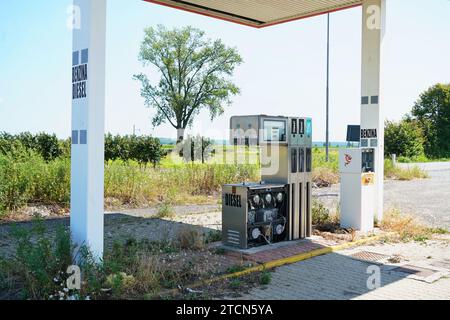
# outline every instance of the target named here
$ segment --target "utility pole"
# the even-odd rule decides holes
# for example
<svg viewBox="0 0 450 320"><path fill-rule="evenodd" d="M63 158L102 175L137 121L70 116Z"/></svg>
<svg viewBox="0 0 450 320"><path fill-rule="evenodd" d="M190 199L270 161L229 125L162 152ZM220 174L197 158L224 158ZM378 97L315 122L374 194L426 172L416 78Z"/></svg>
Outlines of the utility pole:
<svg viewBox="0 0 450 320"><path fill-rule="evenodd" d="M136 134L141 132L141 130L136 128L136 125L133 125L133 136L136 136Z"/></svg>
<svg viewBox="0 0 450 320"><path fill-rule="evenodd" d="M330 49L329 45L330 25L330 15L328 12L327 17L327 70L326 91L326 160L328 163L329 159L329 65Z"/></svg>

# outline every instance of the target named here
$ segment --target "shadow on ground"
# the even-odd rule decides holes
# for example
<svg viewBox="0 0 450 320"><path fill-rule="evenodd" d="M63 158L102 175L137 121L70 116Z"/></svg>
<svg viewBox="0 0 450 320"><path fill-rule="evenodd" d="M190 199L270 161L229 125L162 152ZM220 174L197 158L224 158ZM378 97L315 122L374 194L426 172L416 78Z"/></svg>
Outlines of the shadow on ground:
<svg viewBox="0 0 450 320"><path fill-rule="evenodd" d="M358 260L348 256L337 253L332 253L281 267L272 274L272 281L269 286L256 288L243 295L232 297L237 299L288 300L348 300L358 298L364 298L364 295L373 292L374 289L378 289L389 286L409 276L410 274L393 270L395 267L378 263ZM375 287L377 274L379 274L379 288ZM379 299L388 299L389 297L380 296Z"/></svg>
<svg viewBox="0 0 450 320"><path fill-rule="evenodd" d="M352 299L370 292L367 282L373 272L368 269L372 266L379 266L381 274L381 286L386 286L407 277L407 273L394 272L383 265L361 261L336 253L326 255L284 266L277 268L273 275L271 284L267 287L254 286L233 288L233 290L214 292L218 287L210 286L203 290L210 290L210 297L217 293L222 297L228 297L250 299ZM106 214L105 219L105 249L110 248L115 241L124 241L131 238L139 240L146 239L153 241L159 241L175 239L182 228L193 228L205 234L211 233L214 229L156 218L137 217L124 214ZM7 256L13 253L15 248L14 238L11 234L13 224L2 224L0 228L0 256ZM286 249L289 243L282 243L275 245L255 250L259 258L266 257L258 262L264 262L284 258L279 252ZM323 244L307 239L299 241L289 249L291 255L327 247L326 241ZM44 220L48 235L52 237L60 224L69 227L69 218ZM21 228L32 228L34 222L23 222L15 224ZM218 286L222 290L224 286L220 282ZM229 259L233 259L231 253Z"/></svg>
<svg viewBox="0 0 450 320"><path fill-rule="evenodd" d="M124 241L131 238L136 240L147 239L150 241L163 241L177 239L179 232L184 228L193 228L197 231L207 235L214 231L214 229L200 226L151 217L150 218L140 217L119 213L113 213L109 214L105 214L104 226L105 242L105 249L110 249L115 241ZM25 229L31 229L35 222L31 221L25 222L0 224L0 256L9 256L15 249L15 239L12 234L14 227ZM50 238L54 236L58 226L62 225L69 228L71 218L67 217L42 220L47 231L46 232Z"/></svg>

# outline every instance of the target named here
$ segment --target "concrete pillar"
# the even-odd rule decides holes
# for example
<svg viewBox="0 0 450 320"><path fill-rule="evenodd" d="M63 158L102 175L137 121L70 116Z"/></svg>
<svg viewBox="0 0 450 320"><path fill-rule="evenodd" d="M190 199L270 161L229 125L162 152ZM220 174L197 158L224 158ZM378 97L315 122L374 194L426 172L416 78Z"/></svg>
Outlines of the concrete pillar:
<svg viewBox="0 0 450 320"><path fill-rule="evenodd" d="M382 56L382 45L385 28L385 20L386 0L364 0L362 7L362 51L361 114L361 148L370 147L375 148L375 155L376 159L375 164L376 176L375 180L376 188L376 203L375 214L378 221L382 221L383 213L384 149L384 118L382 110L383 103L380 82L381 73L380 75Z"/></svg>
<svg viewBox="0 0 450 320"><path fill-rule="evenodd" d="M106 0L74 0L74 13L79 23L74 23L73 36L72 77L72 140L71 173L71 210L70 219L71 231L74 242L79 246L87 245L97 259L101 259L103 254L104 225L103 221L104 209L103 205L104 193L104 125L105 103L105 49L106 27Z"/></svg>

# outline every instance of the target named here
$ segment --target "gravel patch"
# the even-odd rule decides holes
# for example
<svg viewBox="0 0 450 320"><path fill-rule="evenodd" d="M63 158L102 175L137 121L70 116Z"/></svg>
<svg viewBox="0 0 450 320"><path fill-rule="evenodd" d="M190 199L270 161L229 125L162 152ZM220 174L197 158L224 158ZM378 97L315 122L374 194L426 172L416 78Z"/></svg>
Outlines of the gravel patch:
<svg viewBox="0 0 450 320"><path fill-rule="evenodd" d="M444 162L441 163L398 164L404 167L418 166L428 172L430 178L407 181L386 180L384 184L384 196L385 210L394 209L399 209L402 213L414 215L431 227L450 229L450 162ZM338 184L327 188L317 189L313 191L313 195L317 197L331 210L335 210L339 204L340 185Z"/></svg>
<svg viewBox="0 0 450 320"><path fill-rule="evenodd" d="M200 214L212 212L219 211L221 210L221 206L216 204L205 204L203 205L194 205L174 206L173 209L174 212L177 216L193 214ZM129 209L123 210L128 214L137 217L141 217L148 218L157 216L159 208L155 207L153 208ZM105 213L109 214L113 213L118 213L118 211L113 211Z"/></svg>

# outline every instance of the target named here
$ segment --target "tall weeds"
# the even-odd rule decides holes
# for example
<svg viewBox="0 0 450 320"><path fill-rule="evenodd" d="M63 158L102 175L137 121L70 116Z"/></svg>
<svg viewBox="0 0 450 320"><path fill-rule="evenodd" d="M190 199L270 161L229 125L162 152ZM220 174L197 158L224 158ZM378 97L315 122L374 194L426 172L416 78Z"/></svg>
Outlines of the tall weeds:
<svg viewBox="0 0 450 320"><path fill-rule="evenodd" d="M135 206L169 202L173 204L192 202L196 203L209 201L207 196L219 192L223 184L245 181L259 181L259 168L255 165L190 164L165 168L154 168L150 166L145 166L133 161L124 162L120 160L106 162L105 167L105 198L114 198L116 204ZM44 161L40 155L28 153L21 156L15 155L0 155L0 218L2 212L15 211L30 203L59 204L65 207L69 206L70 196L70 158L61 158L48 162Z"/></svg>
<svg viewBox="0 0 450 320"><path fill-rule="evenodd" d="M428 178L428 173L416 166L408 168L403 168L399 166L394 165L391 160L385 160L385 178L391 179L407 181L411 180L418 179Z"/></svg>

